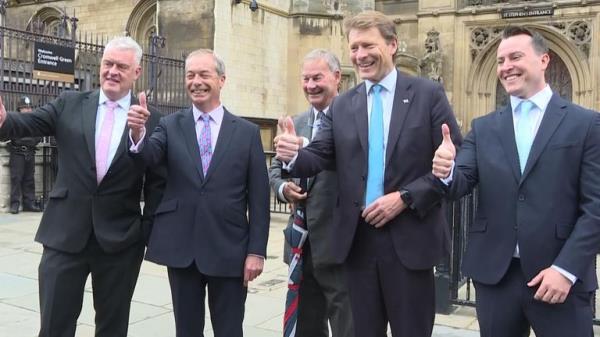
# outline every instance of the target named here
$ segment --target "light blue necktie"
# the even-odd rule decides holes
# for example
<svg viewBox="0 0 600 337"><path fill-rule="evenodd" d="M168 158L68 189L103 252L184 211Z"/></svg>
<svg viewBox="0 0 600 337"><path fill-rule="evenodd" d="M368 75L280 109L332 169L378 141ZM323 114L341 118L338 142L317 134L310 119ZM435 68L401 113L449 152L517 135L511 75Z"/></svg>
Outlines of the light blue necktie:
<svg viewBox="0 0 600 337"><path fill-rule="evenodd" d="M367 206L384 194L384 133L383 110L383 105L380 93L382 86L378 84L371 87L372 101L372 105L370 119L368 139L369 148L368 153L368 174L366 192L365 205Z"/></svg>
<svg viewBox="0 0 600 337"><path fill-rule="evenodd" d="M534 105L531 101L527 100L521 102L519 106L520 114L516 129L516 141L519 158L521 173L524 171L533 141L534 137L533 127L534 119L531 115L531 111Z"/></svg>

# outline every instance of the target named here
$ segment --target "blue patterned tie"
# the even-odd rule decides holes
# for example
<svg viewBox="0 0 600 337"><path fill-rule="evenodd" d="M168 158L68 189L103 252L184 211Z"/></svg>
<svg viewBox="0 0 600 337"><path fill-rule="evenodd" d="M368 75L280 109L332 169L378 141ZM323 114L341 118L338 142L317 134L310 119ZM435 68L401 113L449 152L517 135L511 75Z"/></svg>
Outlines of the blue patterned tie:
<svg viewBox="0 0 600 337"><path fill-rule="evenodd" d="M371 88L372 100L372 104L369 128L368 145L369 143L368 158L368 174L366 192L365 205L367 206L384 194L384 138L383 105L380 93L382 86L377 84Z"/></svg>
<svg viewBox="0 0 600 337"><path fill-rule="evenodd" d="M209 121L210 123L210 118L209 114L202 114L200 118L203 122L203 126L200 133L199 140L199 147L202 164L203 172L205 177L209 167L212 155L211 131Z"/></svg>
<svg viewBox="0 0 600 337"><path fill-rule="evenodd" d="M520 114L516 129L516 141L519 158L521 173L524 171L533 141L534 137L533 127L534 119L531 115L531 111L534 105L531 101L526 100L521 102L519 106L520 110Z"/></svg>

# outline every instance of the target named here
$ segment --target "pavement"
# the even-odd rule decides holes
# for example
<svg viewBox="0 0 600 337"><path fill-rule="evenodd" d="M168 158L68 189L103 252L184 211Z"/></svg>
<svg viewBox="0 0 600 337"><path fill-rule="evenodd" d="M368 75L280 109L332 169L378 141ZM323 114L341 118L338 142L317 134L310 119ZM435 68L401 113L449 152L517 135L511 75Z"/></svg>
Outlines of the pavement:
<svg viewBox="0 0 600 337"><path fill-rule="evenodd" d="M37 335L39 324L39 316L37 270L42 251L41 245L33 241L40 217L40 213L21 213L17 215L0 213L0 337L33 337ZM282 230L285 225L287 216L280 214L273 214L271 224L267 258L263 274L250 284L246 305L246 313L244 323L244 333L246 337L282 337L282 326L286 288L287 266L282 262L283 244ZM145 261L142 266L132 303L128 337L175 337L175 330L169 286L165 267ZM433 337L479 337L478 326L473 308L461 307L449 315L436 315ZM87 284L85 291L83 309L78 321L76 337L94 337L94 316L91 284ZM205 336L213 337L209 316L206 320Z"/></svg>

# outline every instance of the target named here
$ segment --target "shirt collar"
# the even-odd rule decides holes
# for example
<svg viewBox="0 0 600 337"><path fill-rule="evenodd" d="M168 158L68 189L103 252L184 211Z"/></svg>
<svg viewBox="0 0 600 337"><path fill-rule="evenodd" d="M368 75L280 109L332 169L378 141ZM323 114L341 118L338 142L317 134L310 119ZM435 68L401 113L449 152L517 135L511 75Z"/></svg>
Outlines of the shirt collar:
<svg viewBox="0 0 600 337"><path fill-rule="evenodd" d="M313 114L315 118L317 117L319 110L313 106L312 109ZM328 105L326 108L321 111L325 114L327 114L328 113L329 107Z"/></svg>
<svg viewBox="0 0 600 337"><path fill-rule="evenodd" d="M533 103L543 112L545 111L552 97L553 93L550 87L546 83L546 86L540 91L531 97L527 99ZM510 96L511 108L514 115L517 108L521 102L525 100L515 96Z"/></svg>
<svg viewBox="0 0 600 337"><path fill-rule="evenodd" d="M222 124L222 120L224 115L224 108L222 104L221 103L218 107L211 111L207 112L212 120L218 125ZM204 112L200 110L194 105L192 105L194 120L197 121Z"/></svg>
<svg viewBox="0 0 600 337"><path fill-rule="evenodd" d="M131 102L131 91L129 91L125 96L115 102L118 104L119 108L120 107L123 109L128 110L129 107ZM99 95L99 106L100 106L106 103L110 99L104 94L103 90L100 90Z"/></svg>
<svg viewBox="0 0 600 337"><path fill-rule="evenodd" d="M391 93L395 92L395 88L397 80L397 71L394 69L378 82L373 82L369 80L365 80L367 95L369 94L372 86L376 84L378 84L382 86L387 92L391 92Z"/></svg>

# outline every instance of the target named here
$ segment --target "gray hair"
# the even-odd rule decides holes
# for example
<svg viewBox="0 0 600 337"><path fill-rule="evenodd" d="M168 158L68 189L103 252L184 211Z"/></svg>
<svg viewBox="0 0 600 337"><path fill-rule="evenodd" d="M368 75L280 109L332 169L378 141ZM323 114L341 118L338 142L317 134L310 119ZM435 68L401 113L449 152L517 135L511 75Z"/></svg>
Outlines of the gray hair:
<svg viewBox="0 0 600 337"><path fill-rule="evenodd" d="M189 60L194 57L204 55L211 55L213 58L215 62L215 67L216 71L219 76L224 76L225 74L225 64L224 62L218 54L214 51L210 49L199 49L192 51L186 58L185 63L185 67L187 71L187 65Z"/></svg>
<svg viewBox="0 0 600 337"><path fill-rule="evenodd" d="M321 59L325 60L327 62L329 70L332 72L341 72L340 62L336 55L331 52L324 49L314 49L307 53L303 60L303 64L307 62L307 61L311 61Z"/></svg>
<svg viewBox="0 0 600 337"><path fill-rule="evenodd" d="M138 66L140 64L143 53L141 46L133 39L127 36L120 36L112 39L108 42L104 48L103 57L105 52L110 49L127 50L133 51L135 54L135 60Z"/></svg>

